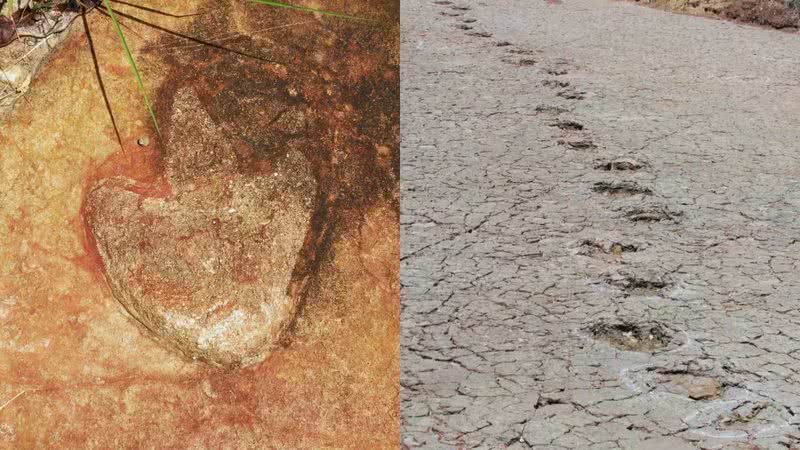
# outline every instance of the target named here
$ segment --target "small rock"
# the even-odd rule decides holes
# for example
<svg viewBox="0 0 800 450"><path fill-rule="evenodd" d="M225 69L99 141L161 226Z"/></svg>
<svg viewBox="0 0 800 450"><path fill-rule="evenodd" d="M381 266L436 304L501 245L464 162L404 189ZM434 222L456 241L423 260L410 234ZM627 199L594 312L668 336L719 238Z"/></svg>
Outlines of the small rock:
<svg viewBox="0 0 800 450"><path fill-rule="evenodd" d="M718 398L720 394L721 388L719 380L713 377L699 376L688 374L675 375L671 378L670 383L684 393L690 398L694 400L704 400Z"/></svg>

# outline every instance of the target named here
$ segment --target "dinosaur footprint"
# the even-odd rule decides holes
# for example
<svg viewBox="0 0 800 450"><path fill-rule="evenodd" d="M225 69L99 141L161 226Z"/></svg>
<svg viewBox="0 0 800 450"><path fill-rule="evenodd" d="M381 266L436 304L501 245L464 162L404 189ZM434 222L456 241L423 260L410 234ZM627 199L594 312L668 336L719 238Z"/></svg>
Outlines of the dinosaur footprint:
<svg viewBox="0 0 800 450"><path fill-rule="evenodd" d="M188 355L220 366L238 366L257 361L272 349L296 314L298 302L288 291L294 267L309 229L317 187L309 163L303 155L293 151L274 159L268 172L256 174L242 169L233 145L209 116L192 90L186 88L176 93L172 111L172 128L165 145L164 166L168 188L166 193L140 185L124 177L107 178L97 183L87 198L87 218L115 298L137 319L156 335Z"/></svg>

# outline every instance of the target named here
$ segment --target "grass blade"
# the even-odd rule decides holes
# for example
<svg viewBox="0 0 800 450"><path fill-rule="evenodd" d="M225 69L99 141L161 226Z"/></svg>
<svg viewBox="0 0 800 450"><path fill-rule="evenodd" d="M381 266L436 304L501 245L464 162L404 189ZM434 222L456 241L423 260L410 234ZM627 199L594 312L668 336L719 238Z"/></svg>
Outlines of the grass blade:
<svg viewBox="0 0 800 450"><path fill-rule="evenodd" d="M155 126L156 131L159 136L161 135L159 127L149 99L146 93L145 87L138 69L129 48L119 23L108 1L109 0L102 0L105 7L115 27L117 33L123 46L128 61L133 71L140 91L144 98L144 101Z"/></svg>
<svg viewBox="0 0 800 450"><path fill-rule="evenodd" d="M321 14L341 18L360 21L369 21L370 19L342 14L337 12L321 10L313 8L293 5L277 2L266 0L250 0L251 2L276 7L296 10Z"/></svg>

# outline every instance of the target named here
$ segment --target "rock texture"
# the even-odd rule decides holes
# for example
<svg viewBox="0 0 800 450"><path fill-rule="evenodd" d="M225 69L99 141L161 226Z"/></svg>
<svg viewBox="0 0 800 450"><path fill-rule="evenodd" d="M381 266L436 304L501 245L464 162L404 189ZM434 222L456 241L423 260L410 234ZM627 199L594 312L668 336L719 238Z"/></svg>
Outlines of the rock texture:
<svg viewBox="0 0 800 450"><path fill-rule="evenodd" d="M659 11L631 3L600 0L530 1L403 0L402 159L402 441L410 449L780 449L800 446L800 281L800 201L798 36L773 30Z"/></svg>
<svg viewBox="0 0 800 450"><path fill-rule="evenodd" d="M303 153L314 171L319 199L313 218L312 235L328 238L305 241L290 285L302 292L302 308L282 341L263 361L233 371L200 361L192 363L181 352L159 342L114 299L95 245L83 239L92 235L85 220L87 194L99 179L122 176L145 183L163 174L164 162L149 164L168 149L154 131L112 23L98 10L75 22L75 30L34 81L30 91L0 128L0 377L0 448L110 449L115 448L215 449L275 448L398 449L399 445L399 31L398 3L380 0L320 1L315 7L377 19L369 24L237 0L177 2L137 0L127 5L114 3L166 137L170 134L174 95L184 87L195 91L212 121L238 142L233 149L262 163L277 162L293 150ZM146 197L167 197L159 182L139 185ZM86 30L90 30L95 54L90 51Z"/></svg>
<svg viewBox="0 0 800 450"><path fill-rule="evenodd" d="M175 96L171 126L164 157L166 177L161 186L144 185L123 177L103 179L91 192L87 200L87 214L114 296L146 327L190 356L225 366L243 365L256 360L275 345L285 328L294 318L298 300L288 292L293 270L310 224L317 186L304 155L294 152L277 156L269 168L258 173L243 173L232 144L204 110L193 91L183 88Z"/></svg>

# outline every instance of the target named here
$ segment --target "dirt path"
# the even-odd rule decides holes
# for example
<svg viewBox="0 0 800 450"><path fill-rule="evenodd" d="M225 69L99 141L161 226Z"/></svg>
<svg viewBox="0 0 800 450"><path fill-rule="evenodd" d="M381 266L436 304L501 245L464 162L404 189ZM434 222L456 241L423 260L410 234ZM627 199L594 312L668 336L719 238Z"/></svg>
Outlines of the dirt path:
<svg viewBox="0 0 800 450"><path fill-rule="evenodd" d="M796 35L683 15L674 15L626 3L574 0L559 4L513 0L489 3L413 0L403 1L402 154L402 441L410 448L570 448L574 449L795 448L800 444L800 313L798 307L800 260L800 144L800 60L800 40Z"/></svg>

